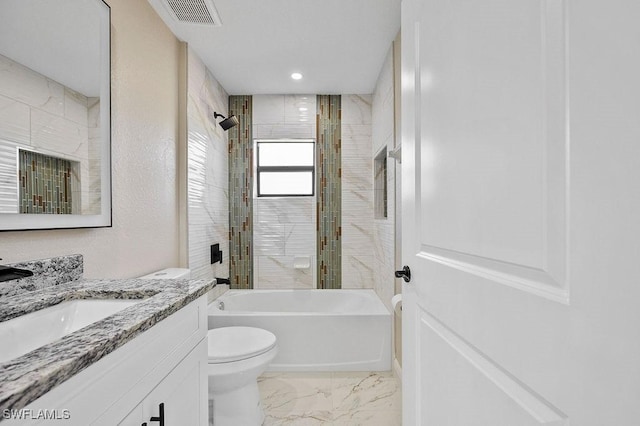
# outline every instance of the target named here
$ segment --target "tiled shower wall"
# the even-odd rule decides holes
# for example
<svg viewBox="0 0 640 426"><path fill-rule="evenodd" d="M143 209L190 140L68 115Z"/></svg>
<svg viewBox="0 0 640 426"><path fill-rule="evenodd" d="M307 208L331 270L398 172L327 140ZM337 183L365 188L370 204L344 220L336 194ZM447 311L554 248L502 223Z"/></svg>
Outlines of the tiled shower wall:
<svg viewBox="0 0 640 426"><path fill-rule="evenodd" d="M18 192L16 183L17 169L17 148L21 147L38 151L42 154L74 161L80 163L80 189L72 197L81 201L82 213L95 213L95 207L100 205L99 197L92 196L89 189L100 185L100 174L89 174L89 162L96 163L99 150L93 149L90 144L100 140L90 136L99 134L95 113L98 109L95 98L89 98L42 75L6 57L0 55L0 133L0 213L18 213Z"/></svg>
<svg viewBox="0 0 640 426"><path fill-rule="evenodd" d="M371 95L342 95L342 288L374 288L373 185L371 126ZM316 197L254 198L254 288L316 288ZM301 138L316 138L316 95L253 95L253 135L254 139ZM294 268L295 256L309 257L310 268Z"/></svg>
<svg viewBox="0 0 640 426"><path fill-rule="evenodd" d="M375 262L373 190L372 127L372 97L368 95L342 95L342 266L342 288L373 288L376 271Z"/></svg>
<svg viewBox="0 0 640 426"><path fill-rule="evenodd" d="M188 50L188 103L187 108L188 154L188 259L193 279L210 279L214 277L228 277L229 273L228 255L229 251L228 168L227 135L213 118L213 111L227 115L228 95L193 51ZM218 242L223 253L223 263L210 264L210 245Z"/></svg>
<svg viewBox="0 0 640 426"><path fill-rule="evenodd" d="M373 262L374 288L381 299L391 311L390 301L394 294L394 267L395 257L394 253L395 223L395 181L396 163L394 159L387 157L387 218L377 218L372 221L374 256ZM372 111L372 138L373 144L369 155L371 159L375 158L385 147L387 152L394 150L394 94L393 71L393 57L391 48L387 55L377 81L373 96Z"/></svg>
<svg viewBox="0 0 640 426"><path fill-rule="evenodd" d="M315 288L316 278L316 208L315 197L254 197L254 288L260 289L271 288ZM316 95L253 95L253 139L266 139L297 138L316 139ZM297 259L299 265L308 261L309 267L293 267Z"/></svg>

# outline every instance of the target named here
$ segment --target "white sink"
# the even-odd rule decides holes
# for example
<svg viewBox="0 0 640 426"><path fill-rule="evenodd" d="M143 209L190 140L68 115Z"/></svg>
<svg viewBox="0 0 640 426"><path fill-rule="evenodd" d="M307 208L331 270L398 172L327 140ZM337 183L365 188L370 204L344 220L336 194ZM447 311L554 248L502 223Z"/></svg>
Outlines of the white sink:
<svg viewBox="0 0 640 426"><path fill-rule="evenodd" d="M0 323L0 363L16 358L95 322L105 318L130 306L140 303L142 299L81 299L68 301L46 308Z"/></svg>

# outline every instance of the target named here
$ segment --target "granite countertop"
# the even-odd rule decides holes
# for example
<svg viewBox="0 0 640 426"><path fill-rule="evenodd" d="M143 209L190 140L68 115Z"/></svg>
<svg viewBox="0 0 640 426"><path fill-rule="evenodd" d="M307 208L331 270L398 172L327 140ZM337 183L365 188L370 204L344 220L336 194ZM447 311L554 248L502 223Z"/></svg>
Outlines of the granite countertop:
<svg viewBox="0 0 640 426"><path fill-rule="evenodd" d="M0 412L5 409L20 409L87 367L134 338L157 323L209 291L215 286L215 280L150 280L128 279L124 280L80 280L4 298L0 307L0 322L66 301L78 299L146 299L125 309L22 356L0 364Z"/></svg>

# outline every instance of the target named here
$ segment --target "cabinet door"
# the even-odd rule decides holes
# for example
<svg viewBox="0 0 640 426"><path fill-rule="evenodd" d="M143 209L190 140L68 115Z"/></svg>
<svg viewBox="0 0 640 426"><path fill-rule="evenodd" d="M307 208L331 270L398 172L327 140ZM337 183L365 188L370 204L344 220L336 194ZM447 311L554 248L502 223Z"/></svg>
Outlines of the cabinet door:
<svg viewBox="0 0 640 426"><path fill-rule="evenodd" d="M150 421L151 417L159 416L159 404L164 403L164 420L166 426L195 425L206 426L207 414L207 387L208 383L207 376L207 340L204 339L169 373L163 381L158 384L142 403L144 418L150 426L156 425L160 423Z"/></svg>

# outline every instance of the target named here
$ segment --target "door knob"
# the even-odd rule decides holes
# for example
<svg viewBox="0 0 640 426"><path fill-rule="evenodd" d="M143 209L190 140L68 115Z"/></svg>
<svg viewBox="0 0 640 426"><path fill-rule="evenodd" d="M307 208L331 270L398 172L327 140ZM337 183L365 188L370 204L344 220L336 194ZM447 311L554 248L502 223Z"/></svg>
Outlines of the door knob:
<svg viewBox="0 0 640 426"><path fill-rule="evenodd" d="M405 265L402 270L395 271L395 277L398 278L403 278L404 281L408 283L411 279L411 272L409 266Z"/></svg>

